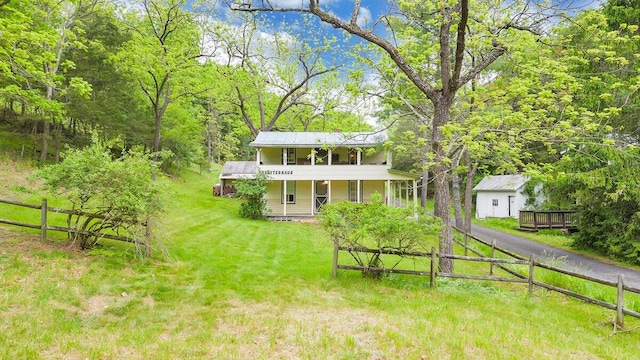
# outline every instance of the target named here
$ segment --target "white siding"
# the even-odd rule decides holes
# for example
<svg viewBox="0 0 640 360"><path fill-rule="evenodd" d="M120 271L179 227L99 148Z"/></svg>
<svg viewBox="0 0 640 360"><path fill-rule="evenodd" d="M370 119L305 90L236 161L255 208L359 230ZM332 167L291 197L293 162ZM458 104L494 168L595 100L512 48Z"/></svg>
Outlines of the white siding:
<svg viewBox="0 0 640 360"><path fill-rule="evenodd" d="M509 217L509 205L510 197L513 197L513 206L515 207L512 211L513 218L518 218L520 210L524 209L527 200L527 196L521 193L521 189L514 191L478 191L476 198L476 218L481 219L493 217L496 218L505 218ZM499 206L494 206L494 200L497 200Z"/></svg>

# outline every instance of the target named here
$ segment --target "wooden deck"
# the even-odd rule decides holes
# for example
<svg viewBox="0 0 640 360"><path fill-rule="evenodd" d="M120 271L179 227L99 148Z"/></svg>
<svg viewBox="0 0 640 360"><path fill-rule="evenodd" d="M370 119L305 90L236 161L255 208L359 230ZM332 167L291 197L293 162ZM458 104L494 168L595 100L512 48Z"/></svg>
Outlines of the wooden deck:
<svg viewBox="0 0 640 360"><path fill-rule="evenodd" d="M560 210L554 210L550 211L519 211L519 230L528 231L537 231L540 229L563 229L572 232L578 230L577 221L578 223L578 217L576 211Z"/></svg>

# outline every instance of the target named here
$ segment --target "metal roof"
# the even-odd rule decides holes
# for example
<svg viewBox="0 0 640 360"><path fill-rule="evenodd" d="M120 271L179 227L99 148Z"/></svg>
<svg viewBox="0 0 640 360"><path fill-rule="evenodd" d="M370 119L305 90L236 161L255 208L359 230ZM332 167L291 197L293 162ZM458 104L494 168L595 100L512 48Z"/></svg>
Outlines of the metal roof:
<svg viewBox="0 0 640 360"><path fill-rule="evenodd" d="M354 132L350 133L334 132L260 132L255 139L250 145L256 147L279 147L283 146L290 147L319 147L324 145L329 146L354 147L372 147L383 143L388 140L386 133L376 133Z"/></svg>
<svg viewBox="0 0 640 360"><path fill-rule="evenodd" d="M222 179L230 179L249 178L253 178L257 173L257 166L256 161L229 161L224 164L220 177Z"/></svg>
<svg viewBox="0 0 640 360"><path fill-rule="evenodd" d="M524 176L520 174L514 175L495 175L486 177L477 184L473 189L475 191L514 191L519 189L526 183L528 179Z"/></svg>

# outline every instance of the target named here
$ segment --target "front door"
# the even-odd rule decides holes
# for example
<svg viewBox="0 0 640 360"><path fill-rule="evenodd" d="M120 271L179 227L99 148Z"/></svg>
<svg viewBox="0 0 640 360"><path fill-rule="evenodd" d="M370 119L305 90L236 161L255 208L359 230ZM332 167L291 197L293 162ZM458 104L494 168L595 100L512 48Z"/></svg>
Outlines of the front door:
<svg viewBox="0 0 640 360"><path fill-rule="evenodd" d="M316 212L320 212L322 206L326 204L328 199L328 181L324 180L325 181L315 181L315 208Z"/></svg>

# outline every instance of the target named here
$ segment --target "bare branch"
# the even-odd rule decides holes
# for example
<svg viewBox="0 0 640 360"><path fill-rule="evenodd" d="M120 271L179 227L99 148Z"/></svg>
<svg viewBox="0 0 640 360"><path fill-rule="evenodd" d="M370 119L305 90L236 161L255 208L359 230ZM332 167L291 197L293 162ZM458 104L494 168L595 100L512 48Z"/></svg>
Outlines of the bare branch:
<svg viewBox="0 0 640 360"><path fill-rule="evenodd" d="M424 80L414 68L410 65L406 59L393 44L370 31L365 30L356 24L346 22L331 14L322 10L319 4L319 0L310 0L308 9L304 7L296 8L281 8L272 6L268 1L268 7L261 7L245 9L243 8L233 8L234 10L252 12L297 12L310 13L318 17L321 21L331 25L336 28L342 29L353 35L357 36L376 45L385 51L397 65L400 70L404 72L414 85L432 101L436 101L439 96L437 90Z"/></svg>
<svg viewBox="0 0 640 360"><path fill-rule="evenodd" d="M354 8L351 15L350 23L352 26L356 26L357 25L357 21L359 14L361 2L360 0L356 0L354 4Z"/></svg>

